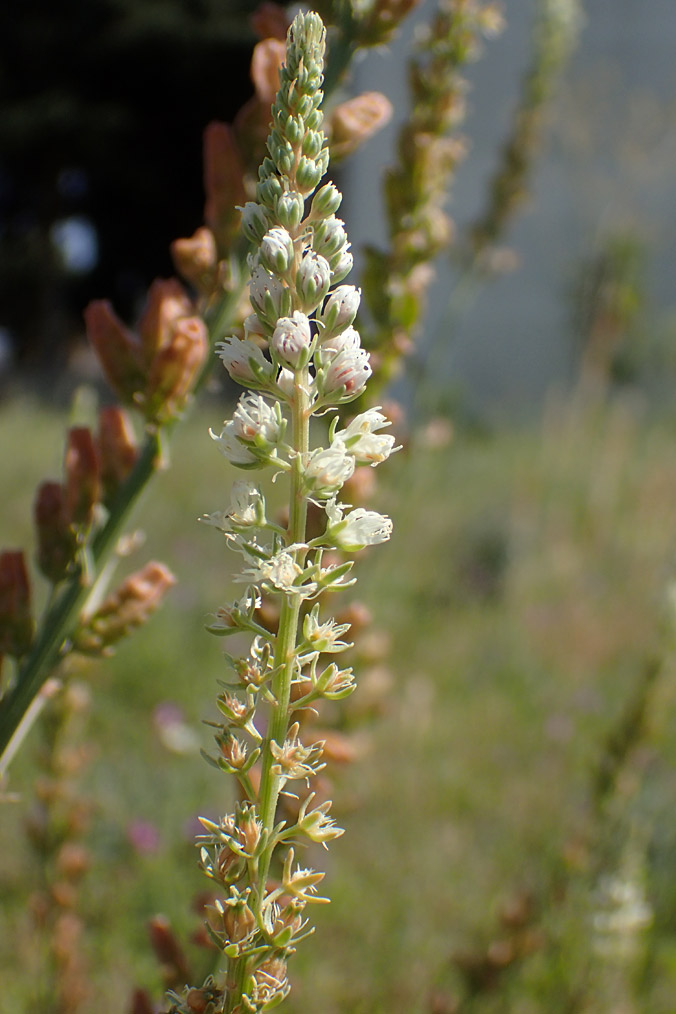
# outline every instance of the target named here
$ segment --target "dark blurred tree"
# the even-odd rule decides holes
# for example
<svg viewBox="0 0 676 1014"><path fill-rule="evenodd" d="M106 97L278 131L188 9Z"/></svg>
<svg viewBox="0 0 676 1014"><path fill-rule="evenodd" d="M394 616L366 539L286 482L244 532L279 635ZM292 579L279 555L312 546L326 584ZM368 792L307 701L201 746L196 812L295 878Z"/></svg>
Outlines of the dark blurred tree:
<svg viewBox="0 0 676 1014"><path fill-rule="evenodd" d="M81 310L91 297L110 297L123 314L132 314L152 277L173 273L167 246L177 236L190 234L201 221L203 201L201 150L202 130L211 119L230 120L252 91L247 70L254 38L247 21L255 4L247 0L38 0L0 4L0 324L13 338L17 364L24 374L37 369L50 378L63 365L68 345L81 330Z"/></svg>

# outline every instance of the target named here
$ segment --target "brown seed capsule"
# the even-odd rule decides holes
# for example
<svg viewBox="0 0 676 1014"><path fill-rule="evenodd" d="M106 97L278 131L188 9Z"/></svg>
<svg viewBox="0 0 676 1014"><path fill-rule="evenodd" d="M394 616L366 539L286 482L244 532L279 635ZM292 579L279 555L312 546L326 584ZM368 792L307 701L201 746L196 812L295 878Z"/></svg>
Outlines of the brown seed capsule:
<svg viewBox="0 0 676 1014"><path fill-rule="evenodd" d="M33 635L33 622L31 613L30 586L23 551L5 551L0 554L0 654L6 654L18 658L25 654L30 647Z"/></svg>
<svg viewBox="0 0 676 1014"><path fill-rule="evenodd" d="M76 547L76 539L67 522L64 509L64 490L60 483L48 481L41 484L38 489L34 506L34 515L37 537L37 560L40 570L52 582L56 583L65 577L69 566L74 559Z"/></svg>

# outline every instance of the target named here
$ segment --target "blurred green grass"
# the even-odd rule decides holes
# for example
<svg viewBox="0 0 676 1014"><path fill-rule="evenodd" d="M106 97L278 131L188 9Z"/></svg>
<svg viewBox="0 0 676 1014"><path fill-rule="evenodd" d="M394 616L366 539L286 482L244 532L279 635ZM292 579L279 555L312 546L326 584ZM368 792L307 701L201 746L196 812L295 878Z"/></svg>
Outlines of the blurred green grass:
<svg viewBox="0 0 676 1014"><path fill-rule="evenodd" d="M391 640L388 689L375 718L359 727L360 757L336 775L335 811L347 832L324 858L332 904L314 912L317 930L291 962L290 1014L313 1010L326 1014L447 1014L469 988L451 955L485 948L500 934L500 908L521 891L532 895L546 945L511 965L494 990L484 990L461 1008L482 1014L614 1010L610 1004L585 1007L575 989L613 989L613 967L588 970L590 871L578 846L589 830L591 777L606 735L630 698L648 657L664 651L665 588L673 578L676 537L676 463L673 420L652 418L628 400L594 408L552 403L540 425L480 435L457 434L448 446L433 446L421 432L379 472L378 506L396 521L392 543L363 558L357 590ZM190 901L204 886L191 840L195 814L217 815L232 806L231 787L194 752L178 757L160 743L152 715L166 701L178 706L205 748L210 742L200 720L213 716L216 680L224 675L219 642L202 631L206 614L229 598L232 561L213 530L195 523L200 513L226 507L233 475L205 432L223 415L217 406L189 420L175 435L171 467L149 488L134 520L147 536L133 567L152 557L165 560L180 580L160 613L104 663L83 663L76 675L91 688L92 708L87 734L94 755L83 779L83 792L93 804L89 844L95 859L82 895L96 1014L123 1014L135 983L158 989L158 970L147 943L146 921L161 910L186 937L198 926ZM675 747L674 668L669 652L650 707L650 732L627 764L622 811L611 853L616 864L629 828L640 840L641 875L654 916L632 986L634 1010L672 1014L676 975ZM36 735L14 766L12 784L22 802L3 807L0 824L0 1012L24 1011L39 969L27 900L37 876L23 830L35 768ZM2 544L30 545L30 501L37 481L59 474L64 419L24 401L0 410L0 454L4 500ZM130 845L127 829L143 819L160 832L156 851L141 855ZM365 694L376 677L365 673Z"/></svg>

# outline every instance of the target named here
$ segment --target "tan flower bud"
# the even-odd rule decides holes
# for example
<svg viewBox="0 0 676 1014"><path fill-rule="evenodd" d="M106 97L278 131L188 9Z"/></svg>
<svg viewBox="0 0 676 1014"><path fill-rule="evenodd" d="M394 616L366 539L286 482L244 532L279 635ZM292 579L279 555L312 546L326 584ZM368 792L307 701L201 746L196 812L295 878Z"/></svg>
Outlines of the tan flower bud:
<svg viewBox="0 0 676 1014"><path fill-rule="evenodd" d="M280 86L279 72L286 56L286 46L284 41L276 38L267 38L256 44L253 52L251 64L251 78L255 88L257 97L261 104L270 105L274 102L276 94Z"/></svg>
<svg viewBox="0 0 676 1014"><path fill-rule="evenodd" d="M100 497L100 467L97 448L90 430L85 427L73 427L68 433L64 462L64 492L63 507L65 519L70 525L87 527L91 524L94 507Z"/></svg>
<svg viewBox="0 0 676 1014"><path fill-rule="evenodd" d="M113 644L129 633L133 628L143 625L158 607L167 591L176 583L176 579L164 564L152 560L142 569L126 578L117 590L104 602L83 633L84 645L88 648L104 648Z"/></svg>
<svg viewBox="0 0 676 1014"><path fill-rule="evenodd" d="M177 323L182 318L190 316L192 309L192 304L185 291L176 279L156 279L149 289L144 310L138 326L144 370L145 374L150 370L159 351L171 344Z"/></svg>
<svg viewBox="0 0 676 1014"><path fill-rule="evenodd" d="M138 450L129 416L117 405L101 408L99 415L98 447L101 471L101 478L105 499L111 500L122 483L128 478L138 457Z"/></svg>
<svg viewBox="0 0 676 1014"><path fill-rule="evenodd" d="M199 291L209 293L214 288L217 277L217 255L215 237L208 227L201 227L189 238L176 239L171 245L171 253L178 272L188 281L192 283Z"/></svg>
<svg viewBox="0 0 676 1014"><path fill-rule="evenodd" d="M148 418L158 422L165 422L174 417L182 410L208 354L208 339L206 325L200 317L186 317L176 321L169 343L160 349L153 362L149 375L144 409Z"/></svg>
<svg viewBox="0 0 676 1014"><path fill-rule="evenodd" d="M219 122L212 122L205 129L203 138L204 180L206 199L204 212L205 222L214 235L219 256L226 254L229 246L239 227L239 213L236 207L245 203L246 195L243 182L244 166L239 149L230 126Z"/></svg>
<svg viewBox="0 0 676 1014"><path fill-rule="evenodd" d="M144 377L140 360L140 349L133 333L126 328L116 315L108 301L98 300L89 304L84 311L84 316L88 338L97 355L104 374L113 391L125 402L133 402L134 395L144 387Z"/></svg>
<svg viewBox="0 0 676 1014"><path fill-rule="evenodd" d="M332 158L340 158L349 154L385 126L391 119L393 108L386 96L378 92L367 92L340 104L333 110L329 122Z"/></svg>
<svg viewBox="0 0 676 1014"><path fill-rule="evenodd" d="M30 647L33 635L33 622L31 613L30 588L23 551L5 551L0 554L0 655L5 654L18 658L25 654Z"/></svg>

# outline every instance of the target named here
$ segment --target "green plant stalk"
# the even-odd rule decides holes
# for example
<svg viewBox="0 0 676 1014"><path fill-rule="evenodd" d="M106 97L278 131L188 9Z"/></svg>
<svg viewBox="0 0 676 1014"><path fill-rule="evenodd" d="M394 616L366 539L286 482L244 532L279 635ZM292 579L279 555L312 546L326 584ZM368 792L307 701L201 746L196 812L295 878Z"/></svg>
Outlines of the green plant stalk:
<svg viewBox="0 0 676 1014"><path fill-rule="evenodd" d="M282 779L271 771L273 759L269 744L273 741L282 747L288 731L290 714L289 709L300 613L300 596L285 596L282 604L273 665L278 670L271 687L275 703L263 749L259 799L259 811L262 823L262 834L267 837L268 842L258 862L257 879L256 915L260 922L268 877L275 845L273 835L278 799L283 784ZM292 445L298 451L297 466L292 471L289 507L288 545L298 545L304 543L307 521L308 499L303 490L301 463L309 450L309 427L310 415L307 392L308 374L307 369L298 374L292 406ZM231 964L233 988L226 990L227 1002L224 1014L229 1014L240 1001L246 975L247 957L235 959ZM296 549L296 561L301 567L306 550Z"/></svg>

